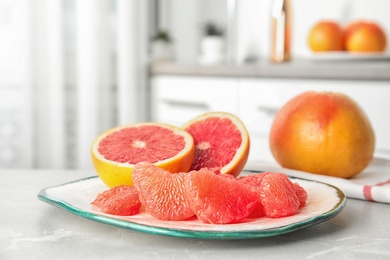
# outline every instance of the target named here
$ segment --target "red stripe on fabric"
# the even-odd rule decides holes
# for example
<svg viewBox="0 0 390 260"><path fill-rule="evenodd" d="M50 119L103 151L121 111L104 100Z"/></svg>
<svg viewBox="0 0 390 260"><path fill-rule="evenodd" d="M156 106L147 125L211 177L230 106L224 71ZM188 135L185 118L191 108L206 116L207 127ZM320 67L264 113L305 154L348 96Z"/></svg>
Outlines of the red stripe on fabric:
<svg viewBox="0 0 390 260"><path fill-rule="evenodd" d="M383 186L389 184L390 184L390 179L384 182L377 183L375 186Z"/></svg>
<svg viewBox="0 0 390 260"><path fill-rule="evenodd" d="M378 186L382 186L390 184L390 178L389 180L382 182L380 182L376 184L371 186L369 185L365 185L363 188L363 194L366 200L373 201L375 201L372 195L372 187Z"/></svg>
<svg viewBox="0 0 390 260"><path fill-rule="evenodd" d="M372 196L372 186L365 185L363 188L363 194L366 200L373 201L374 201L373 197Z"/></svg>

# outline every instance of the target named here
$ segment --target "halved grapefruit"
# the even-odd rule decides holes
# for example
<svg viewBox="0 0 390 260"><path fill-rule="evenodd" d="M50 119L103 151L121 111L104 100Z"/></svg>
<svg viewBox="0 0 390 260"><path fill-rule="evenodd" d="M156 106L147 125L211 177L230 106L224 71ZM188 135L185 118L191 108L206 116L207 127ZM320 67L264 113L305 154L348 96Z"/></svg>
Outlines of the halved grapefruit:
<svg viewBox="0 0 390 260"><path fill-rule="evenodd" d="M238 117L232 114L224 112L209 112L198 116L189 121L182 127L193 136L195 144L195 156L190 170L199 170L203 168L207 168L212 171L224 174L230 174L236 177L241 173L247 161L249 152L250 140L248 133L244 124Z"/></svg>
<svg viewBox="0 0 390 260"><path fill-rule="evenodd" d="M129 125L116 127L105 132L96 138L92 145L91 149L92 161L97 173L104 183L109 187L113 187L121 185L133 185L132 172L135 164L142 161L147 161L155 165L172 173L189 171L194 158L194 141L191 135L182 129L171 125L159 123L139 123Z"/></svg>

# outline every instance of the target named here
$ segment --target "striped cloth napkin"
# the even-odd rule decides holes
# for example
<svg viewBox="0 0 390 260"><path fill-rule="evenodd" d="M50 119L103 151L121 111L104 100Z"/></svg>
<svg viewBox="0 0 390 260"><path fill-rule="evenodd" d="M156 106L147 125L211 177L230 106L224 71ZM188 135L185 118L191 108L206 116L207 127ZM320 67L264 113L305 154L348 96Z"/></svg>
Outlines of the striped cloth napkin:
<svg viewBox="0 0 390 260"><path fill-rule="evenodd" d="M327 183L335 186L342 190L348 198L358 199L376 202L386 203L390 203L390 158L374 158L368 167L360 173L352 178L348 179L326 176L299 171L283 168L274 162L260 162L248 161L245 169L253 172L262 171L282 172L292 176Z"/></svg>

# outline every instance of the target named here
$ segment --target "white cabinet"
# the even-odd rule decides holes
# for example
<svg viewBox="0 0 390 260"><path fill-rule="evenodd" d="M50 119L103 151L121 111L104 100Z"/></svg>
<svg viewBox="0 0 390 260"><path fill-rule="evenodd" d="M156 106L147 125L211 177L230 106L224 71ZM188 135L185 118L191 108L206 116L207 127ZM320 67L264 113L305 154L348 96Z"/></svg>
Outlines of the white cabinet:
<svg viewBox="0 0 390 260"><path fill-rule="evenodd" d="M270 128L275 114L280 107L293 97L305 91L311 90L318 91L335 91L347 94L361 106L368 116L373 126L377 138L376 153L390 154L390 140L389 136L390 130L390 101L390 82L358 81L312 80L249 78L227 78L176 76L157 76L152 79L152 120L169 123L179 126L195 116L208 111L224 111L236 114L243 120L249 132L251 140L250 160L265 160L270 161L274 160L270 151L268 140Z"/></svg>
<svg viewBox="0 0 390 260"><path fill-rule="evenodd" d="M169 123L178 126L180 126L192 118L202 113L209 111L224 111L234 113L237 111L237 104L238 88L236 80L229 78L178 77L162 76L152 78L151 107L152 111L151 116L152 121Z"/></svg>

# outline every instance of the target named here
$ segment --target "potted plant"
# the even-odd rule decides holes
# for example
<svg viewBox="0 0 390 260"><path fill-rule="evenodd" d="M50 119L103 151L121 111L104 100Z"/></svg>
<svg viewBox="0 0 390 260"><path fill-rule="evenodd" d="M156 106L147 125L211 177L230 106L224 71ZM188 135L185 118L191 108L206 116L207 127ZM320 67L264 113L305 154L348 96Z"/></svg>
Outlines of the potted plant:
<svg viewBox="0 0 390 260"><path fill-rule="evenodd" d="M156 34L152 39L151 54L153 63L154 62L167 62L172 60L172 42L173 42L168 32L168 31L163 30L159 30Z"/></svg>
<svg viewBox="0 0 390 260"><path fill-rule="evenodd" d="M224 61L225 57L225 47L224 34L223 29L219 27L216 23L212 22L207 22L203 28L203 36L201 40L201 47L200 45L201 53L200 62L205 63L219 63Z"/></svg>

